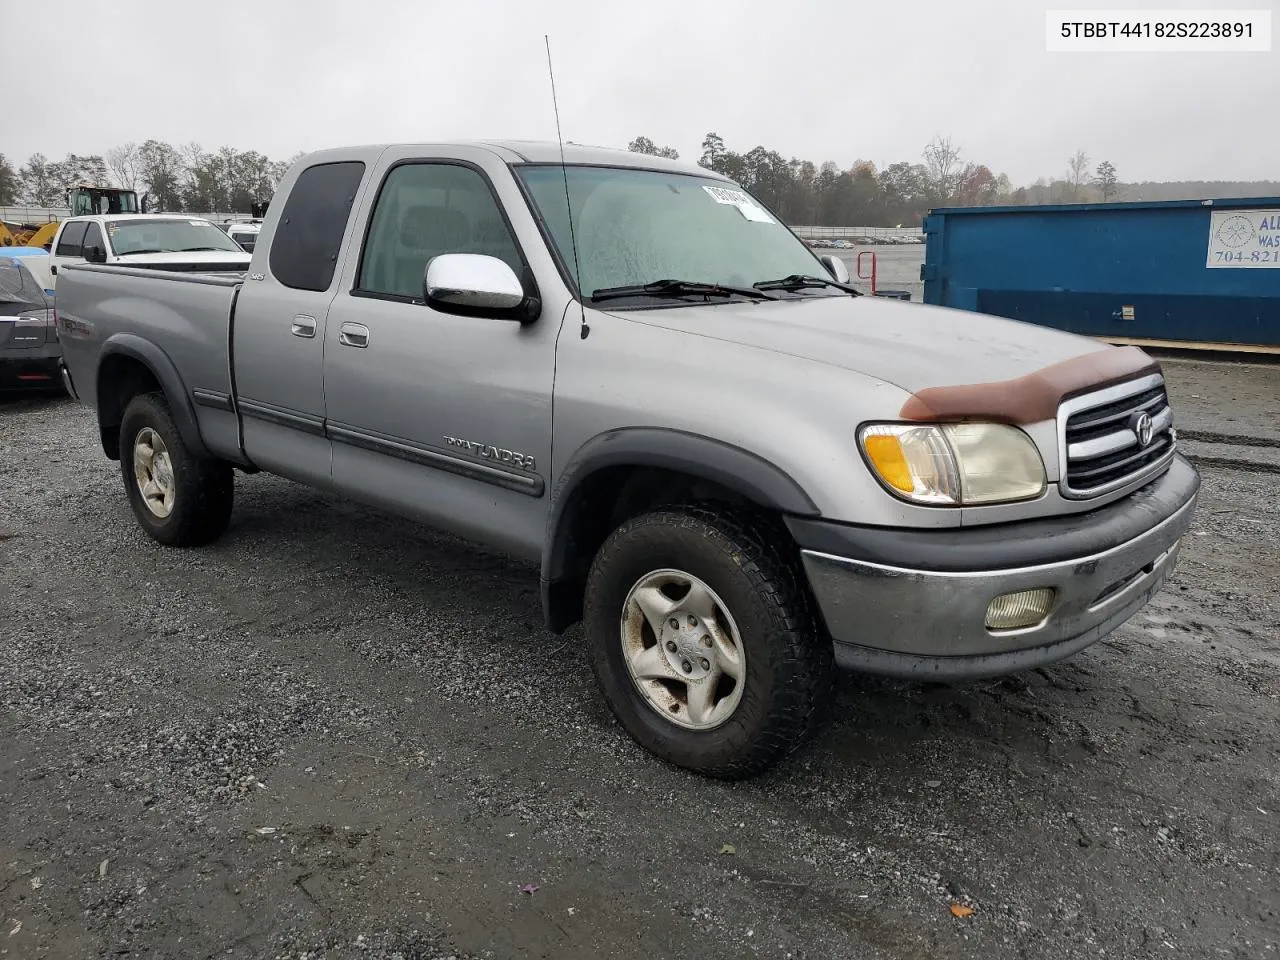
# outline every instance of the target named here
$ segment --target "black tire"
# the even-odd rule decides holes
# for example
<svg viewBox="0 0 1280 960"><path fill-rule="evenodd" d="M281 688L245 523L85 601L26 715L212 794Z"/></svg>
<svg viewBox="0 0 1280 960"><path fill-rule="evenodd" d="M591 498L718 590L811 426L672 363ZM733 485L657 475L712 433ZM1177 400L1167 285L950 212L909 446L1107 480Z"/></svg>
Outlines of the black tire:
<svg viewBox="0 0 1280 960"><path fill-rule="evenodd" d="M135 396L126 407L121 424L119 444L121 470L127 497L140 525L153 539L167 546L188 547L205 545L214 541L224 532L229 523L234 497L234 477L231 465L225 462L198 458L192 454L182 440L163 394L157 392ZM165 517L157 516L146 504L136 482L134 460L135 441L141 431L148 428L157 433L168 451L174 482L174 495L171 512Z"/></svg>
<svg viewBox="0 0 1280 960"><path fill-rule="evenodd" d="M584 627L596 678L611 710L630 735L649 752L677 766L721 779L741 779L759 774L798 748L816 727L832 694L834 671L832 649L819 622L785 529L749 512L693 505L651 512L626 521L603 543L589 573L584 604ZM676 724L657 712L636 686L624 657L619 625L630 588L650 572L670 567L699 578L718 595L737 624L746 657L746 675L740 702L728 720L712 730L693 730Z"/></svg>

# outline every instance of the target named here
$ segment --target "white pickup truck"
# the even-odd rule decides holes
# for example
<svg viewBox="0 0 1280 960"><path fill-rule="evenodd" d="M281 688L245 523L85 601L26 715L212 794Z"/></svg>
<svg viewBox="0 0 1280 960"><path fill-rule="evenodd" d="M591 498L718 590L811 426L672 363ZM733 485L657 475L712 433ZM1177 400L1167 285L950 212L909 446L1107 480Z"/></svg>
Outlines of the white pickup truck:
<svg viewBox="0 0 1280 960"><path fill-rule="evenodd" d="M252 257L211 220L178 214L116 214L72 217L62 222L51 246L51 272L55 286L59 269L71 263L121 263L154 269L209 272L246 270Z"/></svg>

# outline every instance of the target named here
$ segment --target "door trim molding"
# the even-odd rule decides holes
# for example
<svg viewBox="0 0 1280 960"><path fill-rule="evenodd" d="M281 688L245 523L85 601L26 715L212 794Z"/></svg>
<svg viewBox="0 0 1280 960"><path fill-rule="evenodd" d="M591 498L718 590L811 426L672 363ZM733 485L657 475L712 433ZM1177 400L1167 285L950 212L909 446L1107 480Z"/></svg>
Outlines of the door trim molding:
<svg viewBox="0 0 1280 960"><path fill-rule="evenodd" d="M292 428L311 435L325 436L325 422L322 418L300 413L281 407L241 397L237 399L237 407L242 415L276 425Z"/></svg>
<svg viewBox="0 0 1280 960"><path fill-rule="evenodd" d="M234 410L230 395L217 391L196 388L192 390L193 401L199 406L229 412Z"/></svg>
<svg viewBox="0 0 1280 960"><path fill-rule="evenodd" d="M466 477L536 498L541 497L546 489L543 477L537 474L514 471L465 459L431 447L329 421L325 425L325 431L332 441L360 448Z"/></svg>

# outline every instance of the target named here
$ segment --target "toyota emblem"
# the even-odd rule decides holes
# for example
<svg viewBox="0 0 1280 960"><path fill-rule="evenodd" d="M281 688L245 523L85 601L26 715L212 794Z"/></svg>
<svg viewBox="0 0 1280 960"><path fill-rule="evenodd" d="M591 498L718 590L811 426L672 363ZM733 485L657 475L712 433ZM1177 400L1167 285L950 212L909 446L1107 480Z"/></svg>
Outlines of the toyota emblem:
<svg viewBox="0 0 1280 960"><path fill-rule="evenodd" d="M1147 412L1142 412L1136 417L1133 428L1136 434L1139 445L1144 448L1148 446L1152 441L1154 425L1151 417Z"/></svg>

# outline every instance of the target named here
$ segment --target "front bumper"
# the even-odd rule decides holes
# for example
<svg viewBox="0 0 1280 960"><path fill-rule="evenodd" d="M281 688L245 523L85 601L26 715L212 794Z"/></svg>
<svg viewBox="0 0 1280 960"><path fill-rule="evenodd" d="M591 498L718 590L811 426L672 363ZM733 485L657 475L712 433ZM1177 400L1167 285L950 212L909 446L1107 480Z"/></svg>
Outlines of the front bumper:
<svg viewBox="0 0 1280 960"><path fill-rule="evenodd" d="M1161 587L1175 566L1182 537L1192 523L1201 480L1190 463L1178 455L1164 475L1123 500L1086 514L1008 524L934 531L857 527L800 519L788 521L800 548L804 568L834 642L836 661L844 668L892 676L955 679L994 676L1043 665L1074 654L1112 632L1142 608ZM985 626L990 602L1005 593L1051 587L1056 595L1047 615L1036 625L1018 630L994 631Z"/></svg>

